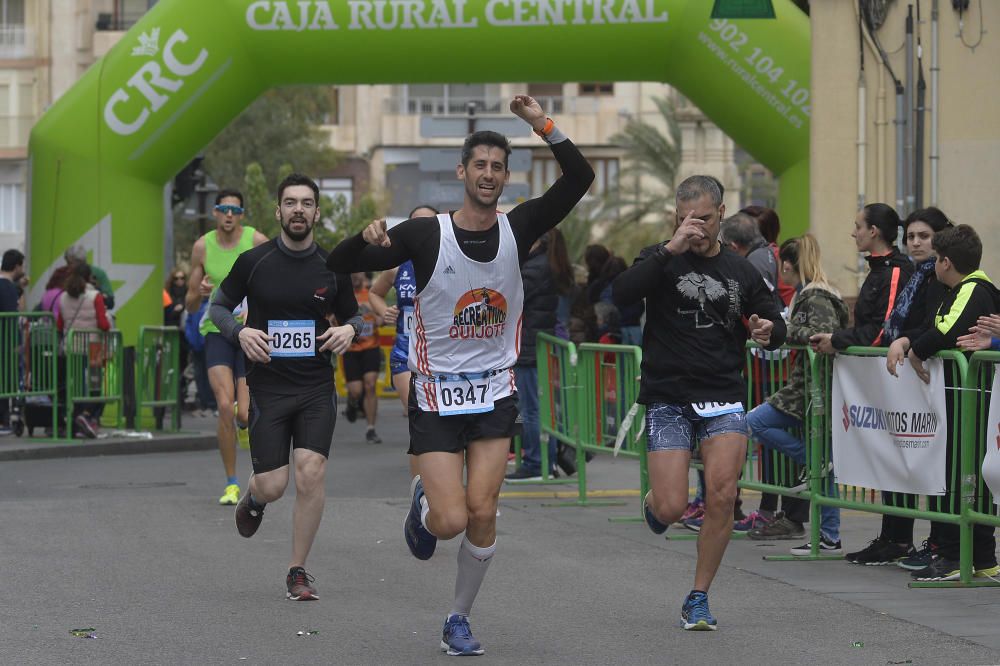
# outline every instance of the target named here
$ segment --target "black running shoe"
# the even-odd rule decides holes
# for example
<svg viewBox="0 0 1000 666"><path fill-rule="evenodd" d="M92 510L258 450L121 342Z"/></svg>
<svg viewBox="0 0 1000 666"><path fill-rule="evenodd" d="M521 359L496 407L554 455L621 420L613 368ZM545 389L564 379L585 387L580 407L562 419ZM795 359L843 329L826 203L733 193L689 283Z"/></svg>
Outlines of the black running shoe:
<svg viewBox="0 0 1000 666"><path fill-rule="evenodd" d="M860 551L846 554L844 559L855 564L870 566L881 566L893 564L906 557L916 553L912 544L896 544L880 537L871 541L867 547Z"/></svg>
<svg viewBox="0 0 1000 666"><path fill-rule="evenodd" d="M647 501L650 491L649 491L643 500L643 516L649 528L656 534L663 534L668 529L668 525L663 524L653 513Z"/></svg>
<svg viewBox="0 0 1000 666"><path fill-rule="evenodd" d="M378 436L374 429L369 429L366 433L366 442L370 444L378 444L382 443L382 439Z"/></svg>
<svg viewBox="0 0 1000 666"><path fill-rule="evenodd" d="M358 403L350 398L348 398L347 403L344 414L348 422L352 423L356 421L358 416L359 407Z"/></svg>
<svg viewBox="0 0 1000 666"><path fill-rule="evenodd" d="M301 567L293 567L286 576L287 598L291 600L298 601L319 600L318 592L313 584L315 580L314 577L309 574Z"/></svg>
<svg viewBox="0 0 1000 666"><path fill-rule="evenodd" d="M249 487L235 507L235 520L238 531L241 536L248 538L252 537L259 527L263 516L264 507L254 509L250 507L250 493Z"/></svg>
<svg viewBox="0 0 1000 666"><path fill-rule="evenodd" d="M566 476L571 476L577 471L575 449L560 442L557 447L556 461L558 466L562 469Z"/></svg>
<svg viewBox="0 0 1000 666"><path fill-rule="evenodd" d="M421 560L427 560L433 555L438 539L425 528L421 521L421 506L420 499L425 495L421 478L418 474L411 482L411 507L404 521L404 538L413 556Z"/></svg>

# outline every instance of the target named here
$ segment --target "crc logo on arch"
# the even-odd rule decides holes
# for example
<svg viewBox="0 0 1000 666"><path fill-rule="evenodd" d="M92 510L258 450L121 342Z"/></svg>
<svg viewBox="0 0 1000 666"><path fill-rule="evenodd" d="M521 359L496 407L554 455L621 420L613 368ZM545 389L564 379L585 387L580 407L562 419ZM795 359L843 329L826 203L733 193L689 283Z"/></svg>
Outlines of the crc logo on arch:
<svg viewBox="0 0 1000 666"><path fill-rule="evenodd" d="M455 306L453 324L448 332L451 339L483 339L503 336L506 324L508 304L505 297L498 291L484 287L466 292L458 299Z"/></svg>
<svg viewBox="0 0 1000 666"><path fill-rule="evenodd" d="M185 46L190 39L183 29L176 29L159 49L160 28L155 28L138 38L138 45L132 49L132 56L147 56L151 58L141 65L124 85L113 92L104 107L104 119L109 128L118 135L129 136L141 130L155 112L160 110L185 84L185 80L200 70L209 56L208 49Z"/></svg>

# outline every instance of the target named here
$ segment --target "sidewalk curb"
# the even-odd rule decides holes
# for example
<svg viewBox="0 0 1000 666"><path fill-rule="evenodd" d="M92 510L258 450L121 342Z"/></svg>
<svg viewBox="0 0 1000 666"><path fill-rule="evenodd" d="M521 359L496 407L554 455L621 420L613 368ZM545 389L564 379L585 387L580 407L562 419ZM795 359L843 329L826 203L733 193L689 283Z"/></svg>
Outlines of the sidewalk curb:
<svg viewBox="0 0 1000 666"><path fill-rule="evenodd" d="M181 433L155 436L153 440L125 438L103 441L76 441L70 442L20 443L11 448L0 447L0 462L64 458L175 452L208 450L218 448L216 433Z"/></svg>

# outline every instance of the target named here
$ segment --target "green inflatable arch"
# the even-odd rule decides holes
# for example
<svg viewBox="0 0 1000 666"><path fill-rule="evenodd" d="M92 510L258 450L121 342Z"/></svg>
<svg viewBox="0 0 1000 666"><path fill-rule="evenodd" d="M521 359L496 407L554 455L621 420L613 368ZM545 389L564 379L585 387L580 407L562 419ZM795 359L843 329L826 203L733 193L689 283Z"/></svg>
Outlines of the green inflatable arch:
<svg viewBox="0 0 1000 666"><path fill-rule="evenodd" d="M31 134L30 265L35 287L33 303L68 245L81 242L116 285L118 327L134 339L140 324L161 322L163 220L169 203L168 181L205 145L263 91L278 85L431 82L584 81L663 81L675 86L742 146L780 177L780 210L787 235L808 227L809 19L787 0L774 0L776 20L712 20L710 0L211 0L162 0L42 118Z"/></svg>

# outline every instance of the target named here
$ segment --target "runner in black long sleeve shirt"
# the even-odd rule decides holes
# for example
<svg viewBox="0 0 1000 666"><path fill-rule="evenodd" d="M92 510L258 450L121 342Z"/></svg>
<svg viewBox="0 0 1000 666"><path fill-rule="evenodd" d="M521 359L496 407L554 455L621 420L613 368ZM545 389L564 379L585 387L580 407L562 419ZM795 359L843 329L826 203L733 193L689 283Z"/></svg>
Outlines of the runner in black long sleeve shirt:
<svg viewBox="0 0 1000 666"><path fill-rule="evenodd" d="M494 132L475 132L466 139L456 174L465 186L463 207L449 215L407 220L386 233L384 220L369 226L363 233L341 243L330 255L329 264L348 271L389 269L412 259L417 290L414 300L414 325L408 362L412 371L409 410L410 449L420 473L412 481L410 510L404 524L404 538L413 555L422 561L432 557L438 540L464 535L459 551L454 602L444 624L440 646L452 655L483 654L481 643L472 636L467 618L496 548L496 508L511 437L520 431L513 371L517 358L524 294L519 267L528 257L531 244L563 219L589 188L595 175L584 158L531 97L518 95L511 103L511 112L527 122L550 146L564 173L542 197L520 204L505 216L495 206L508 179L509 140ZM465 469L469 485L462 484Z"/></svg>
<svg viewBox="0 0 1000 666"><path fill-rule="evenodd" d="M258 530L266 504L281 498L289 482L289 466L294 463L296 492L292 536L292 557L286 578L287 598L294 600L319 599L313 580L304 567L323 513L325 471L336 419L336 397L329 355L344 353L362 325L349 279L342 271L328 269L323 251L313 243L313 228L320 220L319 189L313 180L300 174L291 174L279 185L277 215L282 228L279 237L241 255L218 289L209 314L224 336L238 343L253 366L248 378L250 390L250 446L254 474L237 506L235 517L238 532L248 539ZM245 327L233 319L232 307L246 297L250 314ZM333 313L341 324L333 327L326 318Z"/></svg>
<svg viewBox="0 0 1000 666"><path fill-rule="evenodd" d="M771 350L781 345L787 333L774 299L759 273L749 262L719 245L720 220L726 214L718 181L707 176L692 176L679 185L676 192L677 228L670 242L645 249L636 263L613 282L613 299L620 307L646 298L647 320L643 336L643 361L639 401L645 404L650 490L644 499L644 515L651 530L660 535L683 514L688 502L688 470L692 449L699 444L706 477L705 515L700 532L694 587L682 605L681 618L686 630L714 630L718 626L708 607L708 591L730 539L738 476L746 455L745 383L740 375L747 336ZM741 318L747 317L748 332Z"/></svg>

